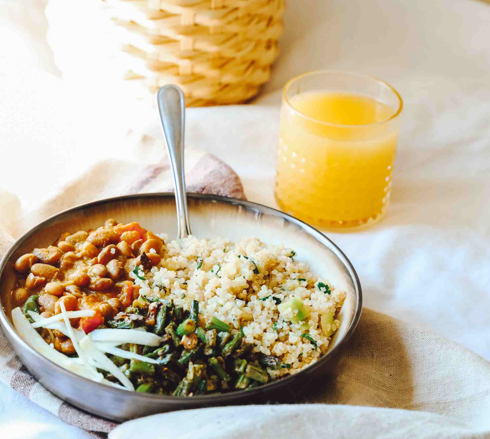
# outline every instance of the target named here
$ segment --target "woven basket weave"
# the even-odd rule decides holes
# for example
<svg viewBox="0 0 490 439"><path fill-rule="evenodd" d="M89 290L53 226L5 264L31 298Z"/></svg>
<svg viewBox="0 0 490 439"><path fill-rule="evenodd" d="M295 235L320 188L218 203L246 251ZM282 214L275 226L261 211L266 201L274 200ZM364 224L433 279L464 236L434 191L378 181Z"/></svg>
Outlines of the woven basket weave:
<svg viewBox="0 0 490 439"><path fill-rule="evenodd" d="M283 29L284 0L54 0L50 0L46 12L49 24L48 40L54 52L55 61L65 78L106 83L111 87L119 86L135 97L153 99L157 88L169 83L178 84L185 92L188 106L203 106L241 103L256 95L261 85L268 81L272 64L278 55L278 41Z"/></svg>

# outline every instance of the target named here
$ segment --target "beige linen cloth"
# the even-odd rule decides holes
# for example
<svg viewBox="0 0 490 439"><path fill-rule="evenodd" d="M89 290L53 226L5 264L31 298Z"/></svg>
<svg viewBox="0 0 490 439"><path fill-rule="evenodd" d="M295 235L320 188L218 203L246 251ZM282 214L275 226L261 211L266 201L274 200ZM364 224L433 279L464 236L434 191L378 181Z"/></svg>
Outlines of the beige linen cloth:
<svg viewBox="0 0 490 439"><path fill-rule="evenodd" d="M272 405L214 408L158 415L126 423L116 428L115 423L89 415L60 400L37 383L16 357L4 336L0 332L0 380L68 423L103 437L110 432L110 438L153 438L157 437L222 438L276 437L283 439L291 438L395 437L456 437L479 438L490 437L490 363L460 345L382 314L365 309L360 324L346 353L333 373L323 379L313 391L302 392L298 389L291 389L291 405ZM107 164L113 172L101 172L99 164L47 202L29 221L40 220L62 209L96 198L128 193L168 190L172 186L168 162L153 166L114 162ZM195 191L240 197L244 197L241 181L231 168L210 154L189 149L187 156L189 188ZM0 255L5 252L14 239L3 228L0 232ZM0 194L0 205L3 217L16 205L6 194ZM125 179L118 179L117 175L125 175Z"/></svg>

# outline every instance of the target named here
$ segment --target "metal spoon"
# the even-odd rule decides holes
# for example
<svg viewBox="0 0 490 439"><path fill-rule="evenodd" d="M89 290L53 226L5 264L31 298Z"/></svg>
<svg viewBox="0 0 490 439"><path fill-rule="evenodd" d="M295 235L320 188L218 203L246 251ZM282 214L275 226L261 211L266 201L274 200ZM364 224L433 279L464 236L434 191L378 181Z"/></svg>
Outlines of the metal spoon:
<svg viewBox="0 0 490 439"><path fill-rule="evenodd" d="M157 95L157 100L163 131L167 146L174 182L177 213L178 225L178 239L185 238L192 234L188 216L186 191L185 184L184 151L185 113L185 99L182 91L177 85L166 85L158 90Z"/></svg>

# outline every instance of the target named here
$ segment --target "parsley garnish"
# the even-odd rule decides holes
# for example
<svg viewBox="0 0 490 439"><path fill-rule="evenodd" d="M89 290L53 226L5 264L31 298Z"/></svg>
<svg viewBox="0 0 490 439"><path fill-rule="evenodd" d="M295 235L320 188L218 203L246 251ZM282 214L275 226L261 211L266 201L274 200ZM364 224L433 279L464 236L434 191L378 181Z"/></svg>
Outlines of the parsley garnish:
<svg viewBox="0 0 490 439"><path fill-rule="evenodd" d="M139 279L145 281L147 280L144 277L140 276L140 270L139 272L140 267L139 266L135 266L134 270L132 271L135 276Z"/></svg>
<svg viewBox="0 0 490 439"><path fill-rule="evenodd" d="M264 301L272 297L272 298L276 305L278 305L282 303L282 300L280 298L273 296L270 295L263 298L259 299L260 301Z"/></svg>
<svg viewBox="0 0 490 439"><path fill-rule="evenodd" d="M203 264L202 258L199 258L197 259L198 263L196 269L197 270L199 270L202 266L202 262Z"/></svg>
<svg viewBox="0 0 490 439"><path fill-rule="evenodd" d="M318 289L322 292L326 294L331 294L331 291L329 286L321 282L318 282Z"/></svg>
<svg viewBox="0 0 490 439"><path fill-rule="evenodd" d="M318 345L316 341L308 334L301 334L301 338L302 337L308 340L312 343L316 350L318 347Z"/></svg>
<svg viewBox="0 0 490 439"><path fill-rule="evenodd" d="M217 276L218 274L221 270L221 265L217 264L219 268L218 269L215 273L214 270L214 266L213 269L210 271L216 274Z"/></svg>
<svg viewBox="0 0 490 439"><path fill-rule="evenodd" d="M281 367L282 368L290 369L291 367L291 365L286 363L287 364L282 364Z"/></svg>
<svg viewBox="0 0 490 439"><path fill-rule="evenodd" d="M253 271L254 274L259 274L259 271L257 266L255 262L254 261L250 261L254 264L255 267Z"/></svg>
<svg viewBox="0 0 490 439"><path fill-rule="evenodd" d="M238 255L239 258L244 258L248 260L249 258L246 256L242 255Z"/></svg>
<svg viewBox="0 0 490 439"><path fill-rule="evenodd" d="M278 330L277 323L274 323L273 326L273 330L277 332Z"/></svg>
<svg viewBox="0 0 490 439"><path fill-rule="evenodd" d="M303 278L299 278L296 280L301 281L307 281L307 279Z"/></svg>
<svg viewBox="0 0 490 439"><path fill-rule="evenodd" d="M144 300L151 303L155 302L159 302L160 300L160 298L156 298L144 295L145 294L140 294L140 298L141 296L143 300Z"/></svg>
<svg viewBox="0 0 490 439"><path fill-rule="evenodd" d="M288 256L292 259L296 254L297 253L293 250L292 250L290 255Z"/></svg>
<svg viewBox="0 0 490 439"><path fill-rule="evenodd" d="M244 330L243 332L243 327L240 325L239 327L241 335L243 336L241 337L245 337Z"/></svg>

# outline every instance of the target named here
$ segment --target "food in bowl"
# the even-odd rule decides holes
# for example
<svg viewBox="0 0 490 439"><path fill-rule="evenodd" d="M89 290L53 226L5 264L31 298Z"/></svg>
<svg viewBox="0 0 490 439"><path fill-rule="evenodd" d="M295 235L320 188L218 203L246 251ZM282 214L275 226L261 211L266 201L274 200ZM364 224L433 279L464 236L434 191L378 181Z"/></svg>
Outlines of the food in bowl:
<svg viewBox="0 0 490 439"><path fill-rule="evenodd" d="M14 266L18 276L12 299L16 307L11 314L18 334L36 350L57 364L82 376L108 385L141 392L180 396L203 395L250 389L298 372L316 361L326 353L332 336L341 325L337 317L347 294L309 271L308 265L297 260L295 251L281 246L268 246L256 238L246 238L237 243L222 239L198 239L194 236L169 242L167 235L157 235L141 227L138 223L121 224L111 218L99 229L62 234L54 246L35 249L19 258Z"/></svg>

